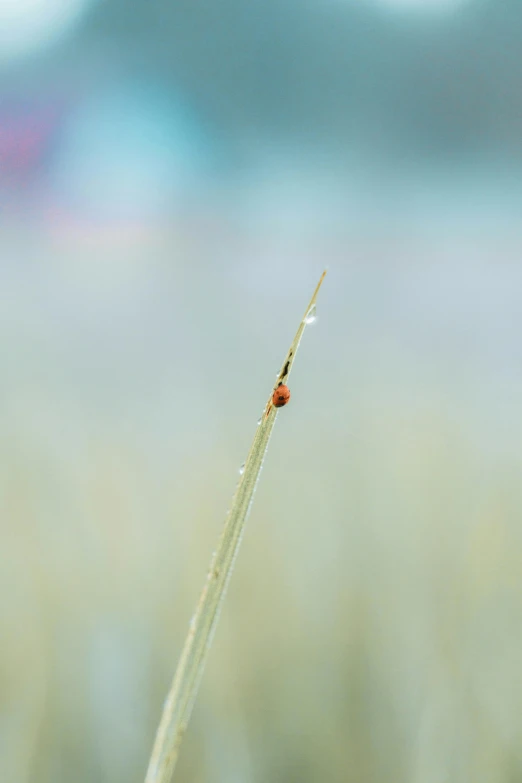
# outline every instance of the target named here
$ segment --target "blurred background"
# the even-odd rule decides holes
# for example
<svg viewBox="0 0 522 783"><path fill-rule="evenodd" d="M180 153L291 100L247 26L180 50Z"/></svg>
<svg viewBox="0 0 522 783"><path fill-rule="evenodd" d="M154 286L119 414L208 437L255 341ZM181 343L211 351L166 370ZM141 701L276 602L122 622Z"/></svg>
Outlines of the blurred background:
<svg viewBox="0 0 522 783"><path fill-rule="evenodd" d="M0 565L0 780L4 783L139 783L143 779L161 709L225 513L268 392L323 267L329 265L315 326L308 328L291 380L292 401L278 422L175 779L195 783L403 783L514 783L522 778L522 415L522 8L518 0L220 0L1 0L0 5Z"/></svg>

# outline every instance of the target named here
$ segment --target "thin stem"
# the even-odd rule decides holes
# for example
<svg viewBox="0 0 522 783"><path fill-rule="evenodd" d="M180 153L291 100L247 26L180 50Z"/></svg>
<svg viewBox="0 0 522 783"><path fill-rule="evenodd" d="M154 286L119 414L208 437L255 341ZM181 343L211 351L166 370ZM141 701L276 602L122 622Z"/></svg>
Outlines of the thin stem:
<svg viewBox="0 0 522 783"><path fill-rule="evenodd" d="M146 776L145 783L169 783L177 760L180 745L188 723L212 640L222 602L226 591L250 508L277 413L277 408L273 406L271 393L257 429L216 550L212 558L206 581L195 612L190 622L189 629L175 675L164 706ZM274 388L287 381L310 312L315 305L316 298L326 273L325 271L319 281L285 359Z"/></svg>

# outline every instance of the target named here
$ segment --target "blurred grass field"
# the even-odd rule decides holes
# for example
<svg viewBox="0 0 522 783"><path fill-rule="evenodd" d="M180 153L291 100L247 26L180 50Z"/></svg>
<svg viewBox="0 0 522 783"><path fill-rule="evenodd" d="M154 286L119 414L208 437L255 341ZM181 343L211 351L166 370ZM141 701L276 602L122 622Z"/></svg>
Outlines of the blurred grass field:
<svg viewBox="0 0 522 783"><path fill-rule="evenodd" d="M432 343L428 310L405 327L403 298L412 277L395 272L396 288L378 280L379 267L358 266L368 251L354 246L352 267L331 268L316 324L308 331L292 380L292 402L280 416L177 772L180 781L438 781L511 782L520 776L522 689L520 681L522 586L519 552L521 531L520 371L498 351L494 373L486 336L507 313L486 325L478 318L453 328L454 342ZM249 440L310 280L304 273L277 318L264 319L269 293L242 303L237 282L214 300L217 272L206 278L191 270L165 290L157 270L154 293L141 306L144 347L122 327L98 339L99 315L75 308L50 338L43 327L50 322L42 297L32 325L11 329L6 351L18 351L4 387L1 450L2 511L1 624L2 720L1 781L45 783L142 780L162 704ZM58 274L48 290L66 300L73 290ZM382 308L384 286L390 293L385 313ZM446 299L434 308L448 316ZM507 285L511 267L499 269ZM420 289L431 302L431 284Z"/></svg>

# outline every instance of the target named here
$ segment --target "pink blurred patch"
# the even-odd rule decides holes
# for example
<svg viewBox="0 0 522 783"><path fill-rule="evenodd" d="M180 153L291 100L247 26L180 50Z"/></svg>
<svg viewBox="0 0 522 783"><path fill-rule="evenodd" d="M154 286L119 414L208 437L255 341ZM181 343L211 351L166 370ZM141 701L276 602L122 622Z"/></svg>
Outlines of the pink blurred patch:
<svg viewBox="0 0 522 783"><path fill-rule="evenodd" d="M62 205L49 204L43 215L48 234L52 241L62 244L75 246L80 245L91 250L116 248L123 249L147 245L153 240L161 243L165 233L165 223L159 220L115 219L103 219L83 213L79 213L75 210Z"/></svg>
<svg viewBox="0 0 522 783"><path fill-rule="evenodd" d="M0 187L7 188L14 185L27 184L39 176L47 160L61 126L65 111L65 106L56 102L51 102L47 104L23 102L0 102Z"/></svg>

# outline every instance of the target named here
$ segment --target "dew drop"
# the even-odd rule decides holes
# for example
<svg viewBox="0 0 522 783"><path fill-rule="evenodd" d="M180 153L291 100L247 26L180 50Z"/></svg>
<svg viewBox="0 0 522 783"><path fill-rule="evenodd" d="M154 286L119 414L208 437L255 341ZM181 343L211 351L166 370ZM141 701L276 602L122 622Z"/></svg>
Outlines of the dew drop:
<svg viewBox="0 0 522 783"><path fill-rule="evenodd" d="M262 421L262 416L258 419L257 423L258 427L261 423Z"/></svg>
<svg viewBox="0 0 522 783"><path fill-rule="evenodd" d="M309 325L315 322L317 317L316 312L316 306L314 303L306 315L304 319L305 324Z"/></svg>
<svg viewBox="0 0 522 783"><path fill-rule="evenodd" d="M239 469L239 473L241 476L244 472L245 468L245 464L243 463Z"/></svg>

